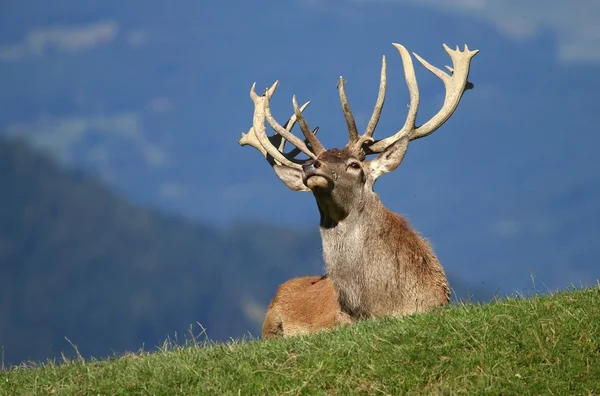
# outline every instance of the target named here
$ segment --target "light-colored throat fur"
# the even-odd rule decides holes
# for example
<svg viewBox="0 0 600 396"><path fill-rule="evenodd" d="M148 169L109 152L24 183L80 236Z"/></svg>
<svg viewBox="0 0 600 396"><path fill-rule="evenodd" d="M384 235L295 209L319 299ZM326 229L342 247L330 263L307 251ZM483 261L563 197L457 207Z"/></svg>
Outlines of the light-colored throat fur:
<svg viewBox="0 0 600 396"><path fill-rule="evenodd" d="M319 202L321 217L321 232L323 247L323 254L327 272L338 293L341 309L355 319L363 319L382 316L398 316L419 312L424 312L449 302L449 288L445 274L429 243L411 228L407 220L385 208L376 194L373 192L362 197L365 201L360 210L351 211L342 219L330 219L322 209L324 202Z"/></svg>

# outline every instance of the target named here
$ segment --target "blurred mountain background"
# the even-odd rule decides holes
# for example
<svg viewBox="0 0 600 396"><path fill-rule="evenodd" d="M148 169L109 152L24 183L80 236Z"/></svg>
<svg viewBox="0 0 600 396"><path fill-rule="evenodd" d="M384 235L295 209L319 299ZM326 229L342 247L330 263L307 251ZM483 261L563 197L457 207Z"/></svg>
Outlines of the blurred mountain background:
<svg viewBox="0 0 600 396"><path fill-rule="evenodd" d="M0 338L5 364L74 353L65 336L87 357L159 345L166 337L186 333L190 325L202 324L212 340L258 334L264 311L278 284L294 276L322 274L318 215L312 196L288 191L254 149L238 147L237 140L250 127L253 108L247 92L255 80L260 90L278 79L282 83L272 101L274 114L282 123L292 113L291 94L313 102L306 112L310 124L321 128L320 136L327 147L343 146L347 135L335 85L341 73L347 81L347 92L360 129L365 127L376 99L381 55L388 56L388 95L376 136L388 136L402 127L408 102L400 58L391 43L397 41L439 67L450 63L441 43L481 49L473 61L470 77L476 88L466 93L455 115L434 135L413 143L400 169L378 181L376 189L389 209L402 213L431 241L450 278L456 297L485 301L495 294L526 293L593 284L600 276L600 161L596 155L600 139L596 125L600 87L600 2L584 0L568 5L561 1L480 1L406 0L341 1L305 0L277 3L167 1L56 1L6 0L0 6ZM436 113L444 98L443 84L416 63L421 95L420 124Z"/></svg>

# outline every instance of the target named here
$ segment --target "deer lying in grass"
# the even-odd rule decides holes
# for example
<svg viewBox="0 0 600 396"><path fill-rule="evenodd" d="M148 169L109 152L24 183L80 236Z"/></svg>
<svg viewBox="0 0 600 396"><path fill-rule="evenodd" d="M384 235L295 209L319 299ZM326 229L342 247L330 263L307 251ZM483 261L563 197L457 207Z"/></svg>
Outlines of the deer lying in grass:
<svg viewBox="0 0 600 396"><path fill-rule="evenodd" d="M316 332L322 330L332 329L336 325L345 322L337 299L337 295L330 280L327 276L306 276L292 279L280 285L275 296L271 302L266 313L262 329L262 338L267 339L276 338Z"/></svg>
<svg viewBox="0 0 600 396"><path fill-rule="evenodd" d="M349 141L343 149L325 149L305 120L302 113L294 96L292 100L296 118L305 138L305 142L291 133L292 122L286 128L279 125L271 113L269 104L279 82L274 83L262 96L258 96L253 85L250 94L255 106L252 129L240 139L240 145L251 145L265 156L282 182L294 191L311 191L315 197L320 215L320 227L326 271L333 286L315 303L309 291L308 281L300 280L286 292L279 290L269 309L268 318L275 310L285 323L281 325L283 337L298 332L296 322L303 324L310 322L302 331L316 331L314 327L327 328L336 324L331 313L336 299L341 312L355 321L374 317L403 315L428 311L448 303L450 295L448 283L442 267L428 242L415 231L404 218L386 209L373 189L375 181L382 175L396 169L402 162L410 141L430 135L448 120L455 110L465 90L473 86L467 81L471 60L479 51L451 49L443 45L453 62L453 68L447 67L451 74L445 73L415 54L420 63L444 82L446 93L442 109L427 122L417 128L415 124L419 102L419 92L411 56L402 45L394 44L401 56L410 98L408 115L404 125L396 134L377 141L372 137L378 122L384 102L386 89L386 63L383 57L379 93L373 113L364 134L359 135L345 92L343 77L339 82L339 95L349 134ZM277 134L269 138L265 127L265 119ZM288 153L284 152L286 140L297 148ZM300 151L310 157L304 161L295 158ZM315 315L309 320L305 319L306 311ZM377 155L372 161L366 161L368 155Z"/></svg>

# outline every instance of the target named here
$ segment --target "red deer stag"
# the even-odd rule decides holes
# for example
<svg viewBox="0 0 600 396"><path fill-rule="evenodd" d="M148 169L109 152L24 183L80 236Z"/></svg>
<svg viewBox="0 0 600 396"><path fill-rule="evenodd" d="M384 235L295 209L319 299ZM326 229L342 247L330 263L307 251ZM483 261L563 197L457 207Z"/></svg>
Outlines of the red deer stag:
<svg viewBox="0 0 600 396"><path fill-rule="evenodd" d="M336 300L342 313L354 320L385 316L398 316L427 311L449 303L450 291L444 271L429 243L414 230L404 218L386 209L373 189L377 177L394 170L401 164L408 147L409 141L430 135L448 120L455 110L465 90L471 87L468 77L471 60L479 50L470 51L466 45L464 51L454 50L443 44L452 61L454 68L447 67L451 74L446 73L414 54L421 64L443 82L446 92L442 108L426 123L417 127L415 123L419 104L419 92L411 56L402 45L394 44L402 59L410 100L407 118L403 126L397 133L380 140L374 140L372 136L379 120L386 93L386 62L383 56L379 93L373 113L364 134L359 135L344 89L344 80L340 77L338 89L350 139L343 149L325 149L309 127L294 97L292 101L296 117L306 141L291 133L292 122L284 128L275 120L270 110L270 101L278 84L277 80L262 96L256 95L254 83L249 94L255 106L252 129L239 140L240 145L252 145L265 156L282 182L294 191L311 191L315 197L320 215L320 227L326 271L333 287L316 306L302 288L290 288L295 293L282 293L280 289L268 310L285 310L282 320L294 322L309 309L317 317L328 310L320 309ZM332 323L313 318L309 321L327 328ZM265 119L277 134L269 138L265 127ZM289 153L284 152L285 140L297 147ZM298 332L296 327L286 334L284 324L281 336L288 336ZM300 151L310 158L301 161L295 158ZM306 331L319 330L309 326L305 326ZM370 161L366 160L367 155L377 155ZM300 323L309 322L304 317Z"/></svg>

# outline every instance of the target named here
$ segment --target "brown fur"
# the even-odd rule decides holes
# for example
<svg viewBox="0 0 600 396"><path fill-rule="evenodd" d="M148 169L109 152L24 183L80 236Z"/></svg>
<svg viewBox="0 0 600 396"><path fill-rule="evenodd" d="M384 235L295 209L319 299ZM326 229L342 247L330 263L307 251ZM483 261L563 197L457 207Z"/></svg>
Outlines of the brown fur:
<svg viewBox="0 0 600 396"><path fill-rule="evenodd" d="M327 271L338 294L341 309L355 319L385 316L399 316L419 312L424 312L449 302L450 292L444 271L428 242L412 229L406 220L386 209L373 189L374 179L372 175L376 165L361 161L348 150L329 150L319 156L312 166L305 167L305 180L313 176L321 176L331 181L334 187L330 189L319 189L313 190L321 215L321 235L323 243L323 254ZM360 169L353 169L349 165L360 161ZM318 162L318 168L313 167Z"/></svg>
<svg viewBox="0 0 600 396"><path fill-rule="evenodd" d="M381 164L361 161L352 152L345 150L327 150L304 169L304 180L317 176L329 180L329 186L325 188L323 183L313 190L321 216L320 230L323 244L323 254L327 271L337 292L341 309L355 320L384 316L399 316L419 312L424 312L448 303L450 295L446 276L429 243L410 227L406 220L386 209L373 189L376 171ZM351 168L352 163L360 163L360 169Z"/></svg>
<svg viewBox="0 0 600 396"><path fill-rule="evenodd" d="M349 150L332 149L323 153L314 161L310 161L299 174L287 173L291 177L302 177L304 184L311 187L321 215L320 226L327 277L309 277L293 279L281 285L269 307L263 326L263 338L285 337L332 328L336 325L375 317L404 315L432 310L449 302L450 294L448 283L443 269L427 240L421 237L404 218L386 209L372 188L378 175L394 169L402 160L407 146L399 146L381 154L382 161L366 162Z"/></svg>
<svg viewBox="0 0 600 396"><path fill-rule="evenodd" d="M280 285L267 311L262 330L262 338L267 339L295 336L301 334L313 333L322 330L332 329L337 324L343 323L348 321L340 311L337 297L330 279L325 276L310 276L292 279Z"/></svg>

